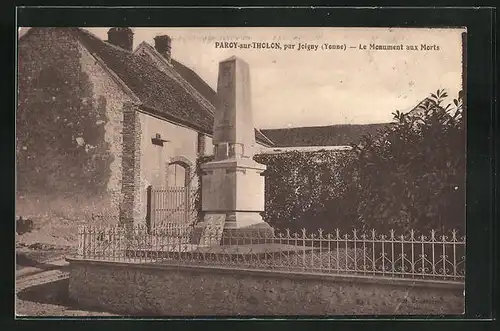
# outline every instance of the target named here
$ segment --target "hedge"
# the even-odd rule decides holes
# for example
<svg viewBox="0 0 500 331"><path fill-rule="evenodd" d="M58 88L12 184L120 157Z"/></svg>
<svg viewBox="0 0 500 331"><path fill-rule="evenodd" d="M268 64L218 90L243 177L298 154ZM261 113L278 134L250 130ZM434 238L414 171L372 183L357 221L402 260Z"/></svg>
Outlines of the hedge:
<svg viewBox="0 0 500 331"><path fill-rule="evenodd" d="M296 151L274 154L258 154L254 156L254 160L268 167L264 173L265 179L265 210L262 214L263 219L277 229L297 231L303 228L314 230L321 228L325 230L334 230L335 228L348 229L356 227L357 208L358 204L355 185L353 178L353 163L355 154L349 151L322 151L303 153ZM212 160L213 156L199 157L197 164L198 174L201 164ZM202 192L200 184L196 202L198 210L201 211L200 197Z"/></svg>
<svg viewBox="0 0 500 331"><path fill-rule="evenodd" d="M407 114L398 112L394 113L394 122L381 132L379 137L365 136L359 145L355 146L359 187L359 201L358 214L366 228L376 228L386 232L392 228L406 233L412 228L428 233L432 229L448 233L452 228L464 233L465 229L465 170L466 138L463 117L462 93L453 101L453 105L443 106L443 100L449 95L443 90L438 90L436 94L432 94L425 106Z"/></svg>

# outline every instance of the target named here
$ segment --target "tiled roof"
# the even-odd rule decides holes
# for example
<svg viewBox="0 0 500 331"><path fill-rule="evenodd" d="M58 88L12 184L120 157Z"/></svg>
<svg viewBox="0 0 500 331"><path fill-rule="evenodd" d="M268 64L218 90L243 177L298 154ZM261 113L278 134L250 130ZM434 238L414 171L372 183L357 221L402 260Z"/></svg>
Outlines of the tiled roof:
<svg viewBox="0 0 500 331"><path fill-rule="evenodd" d="M276 147L288 147L311 146L347 146L358 143L363 135L368 134L376 135L378 130L383 128L388 124L365 124L363 125L337 125L325 126L271 129L262 130L265 136L269 137L274 143Z"/></svg>
<svg viewBox="0 0 500 331"><path fill-rule="evenodd" d="M165 73L171 78L175 80L184 88L207 110L212 114L215 110L214 104L211 102L194 87L193 86L192 78L188 79L185 78L176 71L172 63L168 63L164 57L159 53L155 49L155 48L148 43L144 41L133 52L134 55L140 56L152 61L153 64L159 69ZM146 53L142 52L146 48ZM174 61L180 64L180 63L172 59ZM201 80L201 78L197 77Z"/></svg>
<svg viewBox="0 0 500 331"><path fill-rule="evenodd" d="M380 123L378 124L335 125L325 126L305 127L262 130L265 135L273 141L275 147L291 147L314 146L348 146L359 143L362 136L370 134L375 137L378 133L391 123ZM409 111L405 113L415 115L436 104L436 102L430 98L425 98Z"/></svg>
<svg viewBox="0 0 500 331"><path fill-rule="evenodd" d="M183 124L189 124L205 132L212 132L212 118L192 96L173 79L163 72L159 70L149 61L120 48L107 43L101 40L92 34L80 28L73 28L71 31L75 34L86 48L105 62L108 68L114 72L125 84L141 101L146 107L157 111L160 115L164 115Z"/></svg>
<svg viewBox="0 0 500 331"><path fill-rule="evenodd" d="M179 62L172 58L171 62L175 71L178 73L189 83L207 100L213 105L216 105L218 101L216 92L195 72L191 69Z"/></svg>
<svg viewBox="0 0 500 331"><path fill-rule="evenodd" d="M89 32L79 28L71 28L71 32L77 37L88 50L102 60L109 69L113 71L140 100L144 107L158 115L181 124L187 125L208 134L213 134L213 114L196 96L187 89L174 77L160 70L149 59L134 55L130 52L103 41ZM217 102L217 95L195 72L173 59L173 69L188 83L196 89L206 99L213 104ZM269 140L256 130L256 140L270 146Z"/></svg>
<svg viewBox="0 0 500 331"><path fill-rule="evenodd" d="M182 85L186 87L190 91L197 91L191 94L202 104L206 104L208 102L210 106L205 107L212 114L219 102L216 92L194 71L175 59L171 59L172 66L163 66L169 76L177 80ZM265 144L266 145L273 145L273 142L259 130L255 128L255 136L257 141ZM146 43L147 47L153 52L156 52L153 46ZM161 55L157 53L158 57L163 59Z"/></svg>

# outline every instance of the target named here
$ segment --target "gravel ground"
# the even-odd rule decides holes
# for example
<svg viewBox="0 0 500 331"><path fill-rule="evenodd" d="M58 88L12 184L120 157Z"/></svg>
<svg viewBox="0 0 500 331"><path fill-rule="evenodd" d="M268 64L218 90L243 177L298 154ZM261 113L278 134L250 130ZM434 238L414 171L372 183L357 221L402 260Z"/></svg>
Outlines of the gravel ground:
<svg viewBox="0 0 500 331"><path fill-rule="evenodd" d="M56 304L49 304L29 301L27 300L20 300L18 299L16 303L16 314L18 318L33 317L54 317L77 316L120 316L109 313L101 312L80 310L69 307L64 305Z"/></svg>

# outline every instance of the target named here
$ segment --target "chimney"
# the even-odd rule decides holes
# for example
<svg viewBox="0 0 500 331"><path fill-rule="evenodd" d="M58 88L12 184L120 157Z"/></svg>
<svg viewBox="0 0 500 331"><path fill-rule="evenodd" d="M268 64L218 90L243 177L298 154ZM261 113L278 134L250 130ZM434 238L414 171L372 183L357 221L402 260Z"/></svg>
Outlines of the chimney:
<svg viewBox="0 0 500 331"><path fill-rule="evenodd" d="M156 51L162 55L167 61L169 63L171 63L171 38L167 35L159 35L161 36L156 36L154 39L155 43L155 47Z"/></svg>
<svg viewBox="0 0 500 331"><path fill-rule="evenodd" d="M112 44L128 51L132 52L133 48L133 32L130 28L126 27L113 27L108 32L108 43Z"/></svg>

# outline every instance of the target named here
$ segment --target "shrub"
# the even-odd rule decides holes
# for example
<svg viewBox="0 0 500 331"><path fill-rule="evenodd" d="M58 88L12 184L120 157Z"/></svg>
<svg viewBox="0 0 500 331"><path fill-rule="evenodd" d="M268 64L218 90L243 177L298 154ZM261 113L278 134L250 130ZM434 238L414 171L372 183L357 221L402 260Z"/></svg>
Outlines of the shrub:
<svg viewBox="0 0 500 331"><path fill-rule="evenodd" d="M337 228L345 230L355 227L357 200L353 183L353 154L348 151L323 151L304 153L296 151L277 154L260 154L255 156L254 160L267 166L266 173L265 210L263 214L264 220L277 228L282 230L287 228L294 231L304 228L311 231L321 228L327 231L331 231Z"/></svg>
<svg viewBox="0 0 500 331"><path fill-rule="evenodd" d="M407 114L398 112L394 113L394 122L381 132L379 137L365 136L360 144L353 147L356 153L357 183L359 190L359 205L357 211L364 228L373 228L385 232L392 228L405 232L412 228L427 233L430 229L443 230L453 228L463 230L465 225L465 133L462 116L462 94L454 102L454 107L450 105L442 107L443 99L448 96L444 90L438 90L436 94L432 94L425 106Z"/></svg>

